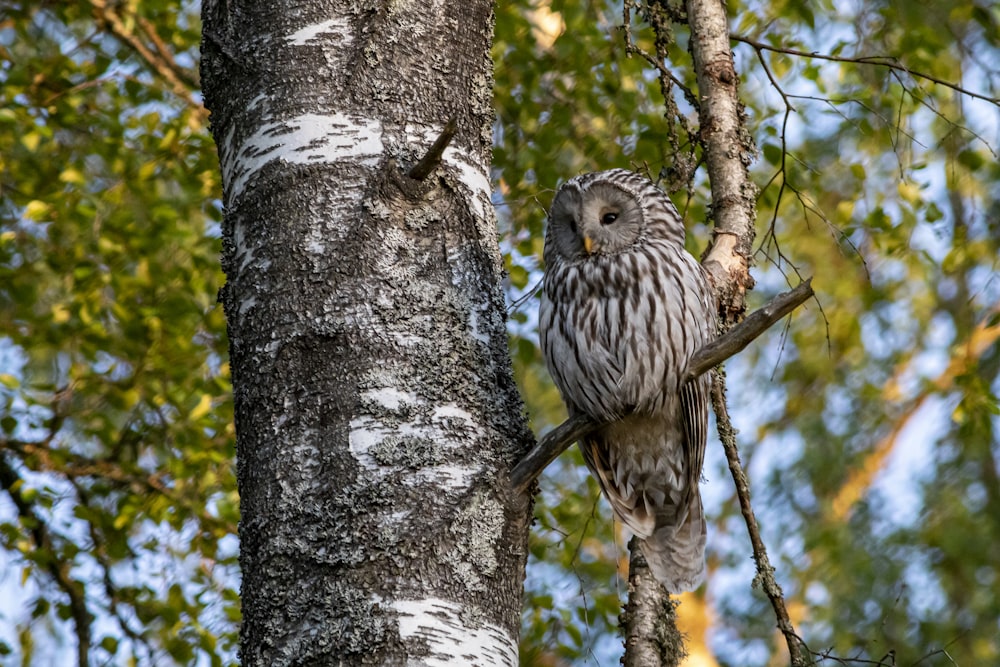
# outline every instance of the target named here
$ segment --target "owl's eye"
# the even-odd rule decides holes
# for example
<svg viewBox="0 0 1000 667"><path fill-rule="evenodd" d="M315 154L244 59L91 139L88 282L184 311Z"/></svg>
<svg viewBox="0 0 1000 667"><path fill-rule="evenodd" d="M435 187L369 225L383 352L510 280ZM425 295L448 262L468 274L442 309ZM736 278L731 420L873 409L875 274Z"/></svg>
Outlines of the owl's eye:
<svg viewBox="0 0 1000 667"><path fill-rule="evenodd" d="M618 213L613 212L609 212L603 214L601 218L601 225L609 225L615 222L618 218Z"/></svg>
<svg viewBox="0 0 1000 667"><path fill-rule="evenodd" d="M571 231L575 236L578 232L578 230L576 221L574 217L570 217L569 220L569 226Z"/></svg>

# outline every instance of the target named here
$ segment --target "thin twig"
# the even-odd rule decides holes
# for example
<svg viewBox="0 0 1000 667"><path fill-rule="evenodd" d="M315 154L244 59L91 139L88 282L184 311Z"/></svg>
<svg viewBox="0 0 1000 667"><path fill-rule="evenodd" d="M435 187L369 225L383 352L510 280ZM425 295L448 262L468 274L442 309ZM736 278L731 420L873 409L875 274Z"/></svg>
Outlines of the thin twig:
<svg viewBox="0 0 1000 667"><path fill-rule="evenodd" d="M827 61L879 66L900 72L941 85L967 96L983 100L1000 107L1000 98L993 98L983 94L972 91L924 72L910 69L894 58L886 56L868 56L856 57L838 56L816 52L808 52L792 48L776 46L761 42L748 37L730 33L731 40L747 44L755 48L800 57Z"/></svg>
<svg viewBox="0 0 1000 667"><path fill-rule="evenodd" d="M794 289L777 296L717 339L697 351L692 357L686 378L689 382L739 352L771 326L813 295L810 280L806 280ZM580 414L571 417L544 437L511 471L511 485L517 493L525 493L536 477L569 446L596 430L602 425Z"/></svg>
<svg viewBox="0 0 1000 667"><path fill-rule="evenodd" d="M136 651L141 647L151 654L152 650L144 633L135 631L119 607L119 603L124 597L112 578L112 571L114 564L108 556L106 547L93 521L86 521L91 540L89 552L100 567L103 586L107 601L107 608L111 615L117 622L122 632L132 641ZM68 480L75 490L82 507L92 510L92 504L89 491L74 478Z"/></svg>
<svg viewBox="0 0 1000 667"><path fill-rule="evenodd" d="M748 480L740 462L736 442L736 432L731 423L726 403L726 388L724 371L716 370L712 385L712 400L719 436L724 448L730 470L734 480L742 514L746 523L753 550L753 554L761 587L769 599L776 616L778 627L785 637L789 652L792 667L802 667L809 664L808 652L796 634L785 605L782 591L774 576L774 570L770 563L758 526L750 500Z"/></svg>

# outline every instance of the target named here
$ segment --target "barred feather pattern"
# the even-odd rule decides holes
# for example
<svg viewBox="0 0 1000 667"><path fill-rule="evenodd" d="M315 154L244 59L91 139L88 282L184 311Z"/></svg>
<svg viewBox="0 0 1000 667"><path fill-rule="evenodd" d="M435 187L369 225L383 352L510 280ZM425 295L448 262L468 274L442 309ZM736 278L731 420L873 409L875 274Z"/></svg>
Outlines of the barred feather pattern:
<svg viewBox="0 0 1000 667"><path fill-rule="evenodd" d="M683 384L690 357L716 334L716 306L703 268L684 248L684 224L668 197L646 178L623 169L585 174L566 182L557 193L550 210L544 249L546 267L538 327L548 369L571 414L583 414L608 424L580 444L585 459L617 516L636 534L653 574L671 593L692 590L703 581L706 528L698 486L706 447L710 378L706 375L691 383Z"/></svg>

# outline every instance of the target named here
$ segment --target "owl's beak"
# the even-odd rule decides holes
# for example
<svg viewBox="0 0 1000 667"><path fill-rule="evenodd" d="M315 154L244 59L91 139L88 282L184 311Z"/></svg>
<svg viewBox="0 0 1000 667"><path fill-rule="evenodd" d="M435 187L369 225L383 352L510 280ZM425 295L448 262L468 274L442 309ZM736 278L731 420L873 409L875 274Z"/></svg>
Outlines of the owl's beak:
<svg viewBox="0 0 1000 667"><path fill-rule="evenodd" d="M594 247L594 243L592 239L588 236L584 236L583 241L584 247L587 254L591 254Z"/></svg>

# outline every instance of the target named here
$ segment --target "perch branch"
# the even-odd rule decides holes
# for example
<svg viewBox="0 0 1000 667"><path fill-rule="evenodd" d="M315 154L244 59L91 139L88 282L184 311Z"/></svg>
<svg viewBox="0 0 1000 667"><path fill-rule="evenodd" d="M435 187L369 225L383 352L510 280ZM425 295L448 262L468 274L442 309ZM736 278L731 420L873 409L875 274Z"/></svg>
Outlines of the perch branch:
<svg viewBox="0 0 1000 667"><path fill-rule="evenodd" d="M453 117L447 123L439 136L428 150L425 155L407 174L409 178L419 181L425 180L441 161L444 152L450 142L456 133L457 129L457 120Z"/></svg>
<svg viewBox="0 0 1000 667"><path fill-rule="evenodd" d="M801 640L796 634L785 604L782 591L774 576L774 571L764 545L750 500L748 479L740 462L736 441L736 432L731 423L726 403L725 373L720 370L714 376L712 386L712 400L717 422L717 427L735 485L742 514L748 529L757 571L757 580L770 601L776 617L778 627L784 636L788 647L792 667L803 667L809 663L806 650Z"/></svg>
<svg viewBox="0 0 1000 667"><path fill-rule="evenodd" d="M814 295L810 278L800 283L796 288L778 295L726 333L700 349L692 356L686 380L690 381L699 377L710 369L743 350L764 331L808 299Z"/></svg>
<svg viewBox="0 0 1000 667"><path fill-rule="evenodd" d="M514 468L511 474L511 483L517 493L525 493L532 482L544 469L572 444L584 437L601 425L585 416L577 415L571 417L543 437Z"/></svg>
<svg viewBox="0 0 1000 667"><path fill-rule="evenodd" d="M693 356L686 381L694 379L742 350L768 328L813 295L810 280L806 280L794 289L777 296L720 337L696 352ZM550 432L515 466L511 474L511 483L517 493L525 493L534 479L569 446L599 428L600 424L586 417L578 415L572 417Z"/></svg>

